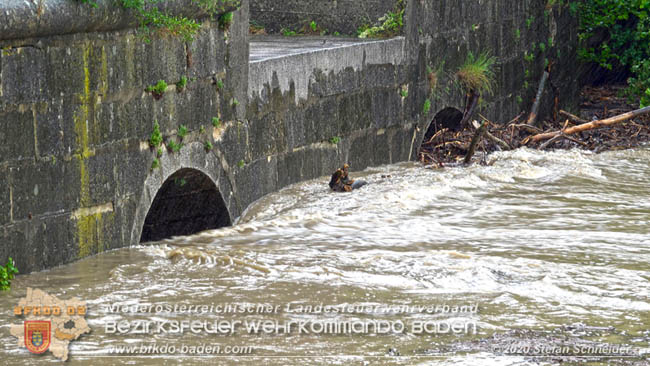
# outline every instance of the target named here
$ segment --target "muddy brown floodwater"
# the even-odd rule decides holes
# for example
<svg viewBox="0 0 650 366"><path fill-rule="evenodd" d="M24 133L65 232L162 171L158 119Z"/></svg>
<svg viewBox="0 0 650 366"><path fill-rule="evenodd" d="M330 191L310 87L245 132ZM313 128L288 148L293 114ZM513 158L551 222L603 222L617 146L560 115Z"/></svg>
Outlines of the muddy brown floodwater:
<svg viewBox="0 0 650 366"><path fill-rule="evenodd" d="M39 365L54 359L50 353L36 357L20 346L9 333L10 324L22 323L11 311L30 286L64 299L75 297L88 301L87 319L92 331L71 343L69 365L237 364L242 365L528 365L582 362L592 365L622 363L646 365L650 338L650 148L595 154L576 150L548 152L523 149L489 155L491 165L429 170L413 163L384 166L352 174L371 183L354 193L333 194L328 191L327 177L295 185L259 200L243 215L235 226L106 253L43 272L17 277L10 292L0 294L1 365ZM176 321L225 322L251 325L258 321L277 321L280 326L253 335L244 327L215 333L183 331L181 335L168 325ZM118 334L112 324L135 324L138 320L163 325L163 331ZM236 309L264 304L270 307L251 313L223 313L225 303ZM147 311L111 311L110 305L151 305ZM374 321L397 328L385 334L362 328ZM191 354L200 345L220 346L220 354ZM171 308L176 305L212 307L208 313ZM354 324L356 332L337 332L333 326ZM595 345L623 346L627 351L597 349ZM294 322L289 332L282 331L284 322ZM224 353L229 345L241 354ZM145 354L141 347L158 345ZM458 332L449 332L445 325L453 325Z"/></svg>

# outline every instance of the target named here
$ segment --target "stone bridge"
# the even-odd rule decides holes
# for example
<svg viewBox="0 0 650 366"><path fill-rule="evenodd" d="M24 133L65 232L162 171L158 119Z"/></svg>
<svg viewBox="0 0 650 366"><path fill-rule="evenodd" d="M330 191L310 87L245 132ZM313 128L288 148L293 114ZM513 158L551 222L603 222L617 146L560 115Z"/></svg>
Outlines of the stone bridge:
<svg viewBox="0 0 650 366"><path fill-rule="evenodd" d="M13 257L22 273L48 268L111 249L233 224L250 203L289 184L325 176L344 162L351 162L354 170L412 159L433 118L453 118L455 109L463 109L464 93L457 85L455 73L468 54L488 51L498 58L496 93L481 102L482 113L496 121L505 121L531 106L539 76L546 63L553 62L552 87L544 98L573 103L577 91L571 69L576 38L574 21L565 6L547 7L546 0L410 0L406 5L402 34L392 38L367 40L351 36L360 24L374 22L403 1L368 0L279 2L272 0L243 1L230 28L223 29L188 0L169 0L160 5L163 11L202 19L202 26L192 42L160 32L143 37L134 16L108 0L98 0L96 8L75 0L32 1L6 0L0 6L0 262ZM299 32L314 21L322 35L286 37L276 34L288 29ZM249 22L264 26L271 35L249 36ZM144 89L164 79L168 85L158 97ZM164 140L159 149L149 144L157 124Z"/></svg>

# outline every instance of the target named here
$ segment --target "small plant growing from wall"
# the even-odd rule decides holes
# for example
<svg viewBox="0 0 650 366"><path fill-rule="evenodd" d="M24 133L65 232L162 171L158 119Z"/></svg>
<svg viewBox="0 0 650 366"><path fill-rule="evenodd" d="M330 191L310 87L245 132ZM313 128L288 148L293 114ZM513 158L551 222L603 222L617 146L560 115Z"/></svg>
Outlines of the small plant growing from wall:
<svg viewBox="0 0 650 366"><path fill-rule="evenodd" d="M224 88L224 83L221 79L217 79L216 82L217 91L218 90L223 90Z"/></svg>
<svg viewBox="0 0 650 366"><path fill-rule="evenodd" d="M296 36L297 34L297 32L292 30L288 28L282 28L281 31L280 31L283 36Z"/></svg>
<svg viewBox="0 0 650 366"><path fill-rule="evenodd" d="M333 136L335 137L330 138L329 142L332 144L337 145L341 140L342 139L338 136Z"/></svg>
<svg viewBox="0 0 650 366"><path fill-rule="evenodd" d="M223 30L228 30L232 24L234 15L231 11L220 16L219 15L218 22L219 28Z"/></svg>
<svg viewBox="0 0 650 366"><path fill-rule="evenodd" d="M158 147L156 154L157 159L158 158L161 158L163 154L163 150L162 147Z"/></svg>
<svg viewBox="0 0 650 366"><path fill-rule="evenodd" d="M431 101L430 99L426 99L423 106L423 114L426 115L428 114L431 108Z"/></svg>
<svg viewBox="0 0 650 366"><path fill-rule="evenodd" d="M207 141L204 143L204 147L207 152L211 151L213 148L213 146L211 142L209 141Z"/></svg>
<svg viewBox="0 0 650 366"><path fill-rule="evenodd" d="M9 290L11 286L11 282L14 278L17 273L18 275L18 270L15 266L14 260L10 256L7 261L6 265L0 267L0 290L5 291Z"/></svg>
<svg viewBox="0 0 650 366"><path fill-rule="evenodd" d="M178 153L183 146L183 144L181 143L177 143L172 140L169 140L167 143L167 149L174 153Z"/></svg>
<svg viewBox="0 0 650 366"><path fill-rule="evenodd" d="M154 158L152 162L151 169L152 170L154 170L160 167L160 163L158 158Z"/></svg>
<svg viewBox="0 0 650 366"><path fill-rule="evenodd" d="M233 108L239 105L239 101L235 98L234 97L231 101L231 105Z"/></svg>
<svg viewBox="0 0 650 366"><path fill-rule="evenodd" d="M182 76L178 82L177 81L176 86L177 92L182 92L185 88L187 84L188 80L186 76Z"/></svg>
<svg viewBox="0 0 650 366"><path fill-rule="evenodd" d="M218 128L220 127L221 123L219 117L213 117L212 119L212 123L213 127Z"/></svg>
<svg viewBox="0 0 650 366"><path fill-rule="evenodd" d="M400 89L400 96L403 98L407 98L408 96L408 86L406 85L402 85Z"/></svg>
<svg viewBox="0 0 650 366"><path fill-rule="evenodd" d="M246 164L244 160L243 159L239 161L237 165L238 165L239 168L243 168Z"/></svg>
<svg viewBox="0 0 650 366"><path fill-rule="evenodd" d="M152 93L153 97L157 100L161 99L168 85L167 84L164 80L159 80L156 84L148 86L144 91Z"/></svg>
<svg viewBox="0 0 650 366"><path fill-rule="evenodd" d="M177 134L180 139L182 139L187 135L188 131L187 127L184 125L180 125L178 129L178 133Z"/></svg>
<svg viewBox="0 0 650 366"><path fill-rule="evenodd" d="M157 121L155 121L154 124L153 130L150 136L149 140L149 144L152 148L156 148L159 147L163 140L162 136L160 132L160 127Z"/></svg>

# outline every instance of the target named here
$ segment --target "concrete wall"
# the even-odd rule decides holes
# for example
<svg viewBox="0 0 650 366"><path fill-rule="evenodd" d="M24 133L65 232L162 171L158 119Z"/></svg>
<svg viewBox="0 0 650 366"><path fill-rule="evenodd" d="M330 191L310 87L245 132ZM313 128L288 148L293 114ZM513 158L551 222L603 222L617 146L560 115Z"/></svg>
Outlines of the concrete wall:
<svg viewBox="0 0 650 366"><path fill-rule="evenodd" d="M545 11L545 0L491 0L481 1L410 1L406 10L404 35L395 39L249 64L248 48L248 1L237 11L233 26L226 32L207 19L195 41L189 44L172 37L157 34L146 44L128 22L102 29L102 22L80 25L65 34L36 29L28 38L16 38L16 33L0 41L0 241L0 262L12 255L23 273L65 263L106 250L139 243L144 223L153 201L168 178L179 179L207 176L216 188L228 215L218 222L233 222L252 201L289 184L326 175L343 162L351 162L354 170L413 158L423 135L436 112L446 107L463 108L464 92L456 86L454 74L469 52L489 51L499 58L496 93L481 104L481 112L496 121L506 121L530 106L545 59L555 63L546 99L557 89L563 105L572 105L577 94L570 66L574 63L575 27L567 9ZM164 151L159 169L150 169L156 153L146 143L157 120L166 141L179 141L175 131L182 123L190 130L179 153ZM159 101L143 90L162 78L171 85ZM197 179L197 192L213 195L207 180ZM178 92L172 85L183 76L191 78L185 90ZM438 83L431 89L427 75L428 69L436 70ZM532 62L523 59L533 43L537 45ZM169 189L175 193L166 200L177 207L179 190ZM552 38L552 46L540 52L538 44ZM222 124L215 129L210 121L218 115ZM428 98L433 105L427 114L422 107ZM213 150L204 148L205 141L213 142ZM366 9L369 2L361 2L358 11ZM335 136L341 139L337 145L329 141Z"/></svg>
<svg viewBox="0 0 650 366"><path fill-rule="evenodd" d="M309 25L311 21L315 21L320 30L327 30L328 35L337 32L341 34L355 35L358 28L363 24L374 25L379 18L395 8L396 0L290 0L286 1L268 0L253 0L250 5L252 21L259 26L263 26L268 33L273 34L279 33L283 28L295 31L299 31Z"/></svg>
<svg viewBox="0 0 650 366"><path fill-rule="evenodd" d="M462 110L463 102L457 99L464 94L455 83L455 73L465 60L469 51L476 55L482 52L488 52L499 60L496 66L496 93L492 96L485 96L479 110L494 121L505 123L521 112L530 110L545 63L551 63L551 76L544 95L541 116L549 116L552 112L553 99L557 95L559 103L569 108L577 105L578 87L575 70L577 62L575 52L577 41L577 19L571 15L567 4L547 8L546 0L520 0L452 1L426 0L409 2L406 18L406 38L419 45L418 58L419 69L418 86L420 103L429 98L433 102L428 118L446 106L458 107ZM437 87L432 89L428 86L427 66L437 74L438 80ZM527 61L526 53L533 55L532 61Z"/></svg>
<svg viewBox="0 0 650 366"><path fill-rule="evenodd" d="M232 184L227 173L244 155L232 146L242 144L235 121L244 117L248 66L248 10L245 6L236 13L233 25L227 32L221 31L215 22L206 19L194 42L186 43L178 38L162 34L152 35L148 44L128 22L125 30L117 26L109 31L46 35L44 30L34 29L39 38L0 39L0 208L0 261L12 255L23 273L64 263L102 251L137 243L151 201L166 178L181 168L193 168L203 172L216 183L232 215L238 215L243 208L234 202ZM158 121L165 139L179 141L175 134L181 123L191 131L179 153L164 152L159 169L151 170L155 153L145 143L152 132L154 121ZM163 97L158 101L144 89L162 79L170 84ZM202 144L214 134L220 136L213 151L207 152ZM174 85L183 75L190 79L184 91L177 92ZM211 119L218 116L224 124L217 132L211 125ZM223 80L224 86L220 89L215 80ZM233 107L233 99L244 101ZM220 151L229 151L224 158ZM206 131L200 134L201 125Z"/></svg>

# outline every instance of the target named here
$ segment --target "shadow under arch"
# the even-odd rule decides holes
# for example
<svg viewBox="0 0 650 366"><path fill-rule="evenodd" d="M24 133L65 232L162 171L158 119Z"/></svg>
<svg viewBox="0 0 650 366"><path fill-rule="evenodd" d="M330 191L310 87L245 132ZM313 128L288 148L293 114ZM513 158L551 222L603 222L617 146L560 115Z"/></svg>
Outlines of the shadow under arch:
<svg viewBox="0 0 650 366"><path fill-rule="evenodd" d="M140 238L140 242L156 241L178 235L188 235L205 230L232 225L227 207L217 187L210 177L198 170L190 168L182 168L168 177L157 192L147 213Z"/></svg>
<svg viewBox="0 0 650 366"><path fill-rule="evenodd" d="M461 129L460 123L463 117L463 112L456 108L451 107L447 107L439 111L435 116L429 125L425 134L423 142L427 141L440 130L445 128L449 129L453 131L457 131Z"/></svg>

